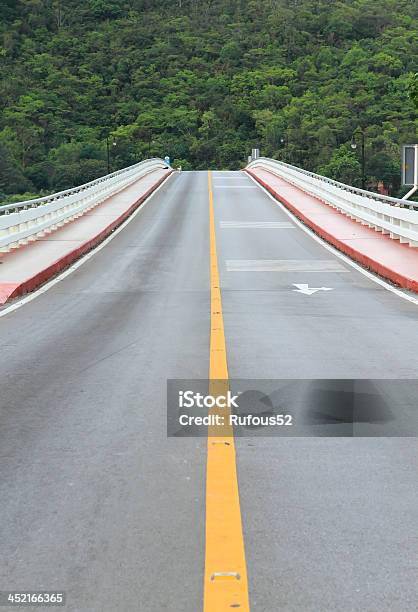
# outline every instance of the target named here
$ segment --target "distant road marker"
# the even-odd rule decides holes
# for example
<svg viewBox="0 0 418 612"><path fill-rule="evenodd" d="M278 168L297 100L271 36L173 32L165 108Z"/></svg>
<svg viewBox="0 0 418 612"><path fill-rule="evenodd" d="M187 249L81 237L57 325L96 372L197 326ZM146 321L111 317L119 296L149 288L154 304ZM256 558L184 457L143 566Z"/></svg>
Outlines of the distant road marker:
<svg viewBox="0 0 418 612"><path fill-rule="evenodd" d="M241 221L220 221L220 229L295 229L296 227L293 223L287 222L281 222L255 221L251 222Z"/></svg>
<svg viewBox="0 0 418 612"><path fill-rule="evenodd" d="M223 176L219 175L213 177L213 180L217 181L218 180L243 180L248 182L248 177L244 176Z"/></svg>
<svg viewBox="0 0 418 612"><path fill-rule="evenodd" d="M346 268L334 260L292 260L226 260L226 267L228 272L317 272L347 272Z"/></svg>

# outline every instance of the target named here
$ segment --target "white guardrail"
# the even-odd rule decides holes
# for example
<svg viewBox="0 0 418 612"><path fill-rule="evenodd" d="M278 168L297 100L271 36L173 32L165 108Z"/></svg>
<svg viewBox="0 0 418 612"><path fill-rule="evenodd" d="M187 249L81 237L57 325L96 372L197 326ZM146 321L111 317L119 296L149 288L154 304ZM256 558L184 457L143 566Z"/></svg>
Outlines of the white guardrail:
<svg viewBox="0 0 418 612"><path fill-rule="evenodd" d="M258 158L248 164L247 169L250 170L258 168L263 169L287 181L319 199L326 204L338 210L347 216L384 234L388 234L391 238L407 244L411 247L418 247L418 210L414 210L414 206L418 208L418 203L385 196L343 184L333 180L298 168L289 164L266 158Z"/></svg>
<svg viewBox="0 0 418 612"><path fill-rule="evenodd" d="M97 179L86 184L41 198L8 205L0 206L0 252L6 252L44 236L71 221L81 216L104 201L127 187L142 177L157 170L169 167L162 159L150 159Z"/></svg>

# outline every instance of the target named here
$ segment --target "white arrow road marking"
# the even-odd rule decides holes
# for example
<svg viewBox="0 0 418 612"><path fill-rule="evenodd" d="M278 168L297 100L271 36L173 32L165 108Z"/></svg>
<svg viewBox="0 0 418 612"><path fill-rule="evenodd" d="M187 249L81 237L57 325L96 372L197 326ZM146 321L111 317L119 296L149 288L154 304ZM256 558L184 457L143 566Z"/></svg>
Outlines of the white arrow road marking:
<svg viewBox="0 0 418 612"><path fill-rule="evenodd" d="M325 287L315 288L311 287L311 289L308 284L294 284L292 285L298 288L293 290L293 291L301 293L307 295L311 295L319 291L330 291L334 289L332 288Z"/></svg>

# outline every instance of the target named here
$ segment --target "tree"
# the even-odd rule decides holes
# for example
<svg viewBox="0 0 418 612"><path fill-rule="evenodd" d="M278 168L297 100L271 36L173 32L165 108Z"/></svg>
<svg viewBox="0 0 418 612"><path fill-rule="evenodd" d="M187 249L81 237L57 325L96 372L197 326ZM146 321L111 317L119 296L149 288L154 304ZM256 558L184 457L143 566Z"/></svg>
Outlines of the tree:
<svg viewBox="0 0 418 612"><path fill-rule="evenodd" d="M409 95L415 106L418 110L418 73L416 73L410 78L409 89Z"/></svg>
<svg viewBox="0 0 418 612"><path fill-rule="evenodd" d="M362 172L361 165L356 156L350 149L348 145L344 144L337 149L332 156L328 164L326 164L319 168L319 173L327 177L346 184L357 185L361 185L361 174Z"/></svg>
<svg viewBox="0 0 418 612"><path fill-rule="evenodd" d="M88 182L107 173L107 165L105 149L100 141L87 143L83 142L75 142L63 144L50 152L48 159L50 167L50 183L49 185L52 190L65 189Z"/></svg>
<svg viewBox="0 0 418 612"><path fill-rule="evenodd" d="M0 142L4 145L24 178L40 190L61 188L102 171L106 161L106 134L116 134L117 146L112 151L112 167L119 168L151 155L166 155L188 161L191 168L240 167L254 144L261 144L262 152L314 171L329 166L332 173L360 177L344 170L342 144L349 142L358 124L367 131L368 175L375 182L387 179L399 164L399 144L414 140L416 131L417 77L411 77L418 62L416 42L416 8L411 0L277 0L266 2L259 0L177 0L172 3L162 0L0 0ZM346 159L348 169L353 160Z"/></svg>
<svg viewBox="0 0 418 612"><path fill-rule="evenodd" d="M0 143L0 194L6 194L23 193L31 188L29 181L24 176L18 164L9 151L4 145Z"/></svg>
<svg viewBox="0 0 418 612"><path fill-rule="evenodd" d="M29 160L29 155L34 148L39 145L44 130L37 120L40 110L44 108L43 102L36 96L31 94L21 96L15 105L5 110L4 114L5 122L15 133L20 149L19 156L22 168L25 169Z"/></svg>

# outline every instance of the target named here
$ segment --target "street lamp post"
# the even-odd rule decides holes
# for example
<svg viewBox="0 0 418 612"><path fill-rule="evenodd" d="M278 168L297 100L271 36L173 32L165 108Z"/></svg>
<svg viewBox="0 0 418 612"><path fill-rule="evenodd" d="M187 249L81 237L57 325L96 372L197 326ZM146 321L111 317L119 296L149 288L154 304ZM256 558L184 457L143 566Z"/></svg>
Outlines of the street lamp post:
<svg viewBox="0 0 418 612"><path fill-rule="evenodd" d="M366 187L366 183L365 162L365 132L362 128L358 128L353 135L351 144L351 148L356 151L357 147L357 143L355 137L357 132L361 134L361 152L362 172L362 176L361 181L363 191Z"/></svg>
<svg viewBox="0 0 418 612"><path fill-rule="evenodd" d="M284 134L284 135L280 137L280 144L282 149L284 149L285 154L285 158L288 163L292 163L293 159L291 146L290 148L289 145L289 138L287 134Z"/></svg>
<svg viewBox="0 0 418 612"><path fill-rule="evenodd" d="M109 175L111 171L110 156L110 135L107 135L106 139L107 151L107 169ZM112 142L112 146L115 147L116 147L117 144L115 138L113 138Z"/></svg>

